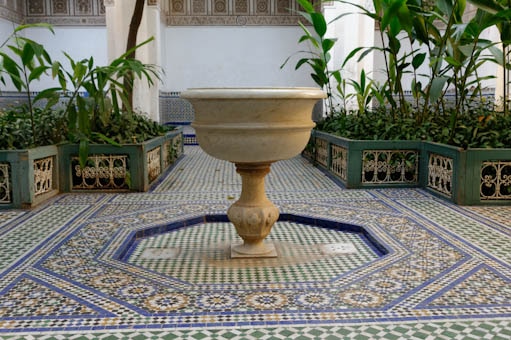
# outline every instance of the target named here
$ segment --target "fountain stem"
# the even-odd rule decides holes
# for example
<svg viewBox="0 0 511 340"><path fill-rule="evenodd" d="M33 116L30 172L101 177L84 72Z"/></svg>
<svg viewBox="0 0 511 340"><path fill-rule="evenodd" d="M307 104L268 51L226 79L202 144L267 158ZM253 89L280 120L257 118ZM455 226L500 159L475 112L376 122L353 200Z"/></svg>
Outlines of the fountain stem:
<svg viewBox="0 0 511 340"><path fill-rule="evenodd" d="M239 200L234 203L228 210L227 214L229 219L235 226L239 236L243 239L244 243L240 245L236 245L232 247L231 257L277 257L274 245L263 242L264 238L269 234L273 225L277 220L279 216L279 210L267 197L265 191L265 177L270 171L270 167L271 163L236 163L236 168L242 179L242 191Z"/></svg>

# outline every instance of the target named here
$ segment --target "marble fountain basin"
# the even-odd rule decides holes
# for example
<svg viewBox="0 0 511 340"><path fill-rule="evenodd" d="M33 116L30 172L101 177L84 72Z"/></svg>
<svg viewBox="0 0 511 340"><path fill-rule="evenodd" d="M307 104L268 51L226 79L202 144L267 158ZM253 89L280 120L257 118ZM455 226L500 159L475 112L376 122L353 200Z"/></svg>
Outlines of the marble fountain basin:
<svg viewBox="0 0 511 340"><path fill-rule="evenodd" d="M195 119L191 126L195 129L198 143L205 152L216 158L236 163L272 162L294 157L302 151L309 139L311 130L315 125L311 118L312 108L318 100L325 97L324 92L316 88L197 88L184 91L181 96L191 101L195 111Z"/></svg>
<svg viewBox="0 0 511 340"><path fill-rule="evenodd" d="M273 225L279 218L279 210L266 196L264 185L264 178L270 171L270 167L273 162L291 158L299 154L305 147L310 137L310 131L315 125L311 118L315 102L327 96L322 90L315 88L196 88L182 92L181 97L189 100L195 111L195 119L192 124L199 146L208 154L216 158L234 163L242 179L241 197L227 210L227 216L235 227L238 234L243 240L243 244L233 244L231 248L231 257L277 257L277 252L273 244L263 243L264 239L270 232Z"/></svg>

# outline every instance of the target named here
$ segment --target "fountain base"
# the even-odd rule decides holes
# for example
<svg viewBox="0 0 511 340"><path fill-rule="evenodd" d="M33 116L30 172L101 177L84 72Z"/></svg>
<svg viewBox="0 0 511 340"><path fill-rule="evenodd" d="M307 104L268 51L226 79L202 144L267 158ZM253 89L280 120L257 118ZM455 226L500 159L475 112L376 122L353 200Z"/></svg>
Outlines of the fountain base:
<svg viewBox="0 0 511 340"><path fill-rule="evenodd" d="M242 191L239 200L232 205L228 210L227 214L229 219L235 227L239 236L243 239L244 243L241 245L234 245L232 248L233 257L276 257L277 255L275 248L263 242L264 238L269 234L274 223L278 220L279 214L279 209L266 197L264 186L264 178L270 171L270 167L271 163L236 163L236 169L242 179Z"/></svg>
<svg viewBox="0 0 511 340"><path fill-rule="evenodd" d="M257 244L242 243L240 244L231 244L231 258L274 258L278 257L276 249L274 243L265 242L261 242Z"/></svg>

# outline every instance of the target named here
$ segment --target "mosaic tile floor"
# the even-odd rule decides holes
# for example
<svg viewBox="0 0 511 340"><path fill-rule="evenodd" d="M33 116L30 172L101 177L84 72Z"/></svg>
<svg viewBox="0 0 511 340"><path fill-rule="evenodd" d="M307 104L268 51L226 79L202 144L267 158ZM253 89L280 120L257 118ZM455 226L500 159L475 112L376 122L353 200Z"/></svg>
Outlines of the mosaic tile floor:
<svg viewBox="0 0 511 340"><path fill-rule="evenodd" d="M274 164L267 180L268 197L280 207L281 217L269 237L279 252L279 259L229 259L229 244L240 240L225 218L226 209L239 195L240 181L231 164L210 158L195 146L186 146L184 157L151 192L123 194L65 194L31 211L0 211L0 339L507 339L511 338L511 207L459 207L434 197L420 189L344 190L300 157Z"/></svg>

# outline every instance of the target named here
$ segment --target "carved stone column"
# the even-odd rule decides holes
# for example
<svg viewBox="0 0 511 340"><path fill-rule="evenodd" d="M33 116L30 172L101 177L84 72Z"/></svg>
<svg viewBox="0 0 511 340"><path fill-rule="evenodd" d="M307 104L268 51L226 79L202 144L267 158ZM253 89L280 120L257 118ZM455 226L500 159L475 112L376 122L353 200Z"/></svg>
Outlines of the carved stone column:
<svg viewBox="0 0 511 340"><path fill-rule="evenodd" d="M106 19L108 40L108 57L110 61L123 54L126 50L127 36L131 19L133 12L135 0L105 0ZM157 65L161 65L161 58L160 9L157 0L147 0L144 10L144 13L138 34L137 44L142 42L151 37L155 37L153 41L136 50L136 58L144 63ZM134 100L133 104L135 109L146 114L153 120L159 121L159 82L154 78L154 83L150 88L145 80L136 82L134 92Z"/></svg>
<svg viewBox="0 0 511 340"><path fill-rule="evenodd" d="M231 257L276 257L277 253L273 244L263 242L264 238L269 234L273 225L277 220L279 216L279 210L267 197L265 193L264 177L270 172L270 167L271 163L237 163L236 168L242 179L242 191L239 200L232 205L228 210L227 214L229 219L234 225L239 236L244 240L244 244L232 246Z"/></svg>

